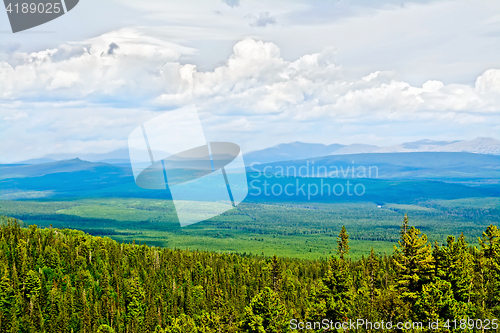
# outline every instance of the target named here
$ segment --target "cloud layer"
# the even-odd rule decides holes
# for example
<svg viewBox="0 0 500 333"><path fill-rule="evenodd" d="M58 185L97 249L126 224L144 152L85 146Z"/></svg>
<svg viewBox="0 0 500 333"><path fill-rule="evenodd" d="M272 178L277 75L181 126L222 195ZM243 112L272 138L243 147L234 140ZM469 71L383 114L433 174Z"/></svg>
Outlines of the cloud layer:
<svg viewBox="0 0 500 333"><path fill-rule="evenodd" d="M397 79L397 74L389 71L377 71L358 78L345 77L341 65L333 63L334 53L330 48L315 54L307 54L294 61L286 61L281 57L280 48L275 44L248 38L242 40L234 45L233 53L225 64L212 71L199 72L193 64L180 64L179 57L194 50L144 36L139 30L124 29L78 44L63 45L56 49L27 54L13 54L10 61L0 62L0 96L4 102L35 100L56 101L76 101L119 105L128 101L150 106L174 107L196 102L203 109L219 113L241 112L248 115L281 113L300 119L334 116L344 118L377 115L382 118L405 117L419 117L430 114L439 117L450 112L474 114L497 112L500 93L500 69L489 69L477 78L475 85L451 84L446 85L439 81L431 80L418 87Z"/></svg>
<svg viewBox="0 0 500 333"><path fill-rule="evenodd" d="M149 36L140 29L126 28L78 43L68 43L53 49L31 53L13 52L0 65L0 104L2 124L0 128L6 137L14 127L28 139L47 130L45 148L35 151L52 152L57 142L64 141L63 148L68 149L68 142L72 142L72 149L112 149L122 145L130 128L151 116L153 111L173 109L184 105L197 104L209 132L216 136L223 132L246 133L237 137L263 146L267 134L276 140L287 141L288 135L281 125L295 132L295 140L331 142L332 137L323 140L311 134L326 135L333 128L351 128L351 136L355 138L370 126L379 126L374 135L385 126L401 122L419 124L436 123L436 131L442 122L460 131L461 126L469 126L474 131L500 132L500 69L493 68L479 74L474 85L446 84L431 78L421 86L414 86L398 78L398 73L391 71L377 71L357 77L350 74L339 64L335 63L335 50L326 47L322 52L304 55L293 61L284 61L279 47L273 43L250 38L243 39L235 44L232 54L226 62L211 71L198 71L195 65L181 62L182 56L193 54L195 50ZM17 145L18 150L24 143L12 144L12 149L2 149L2 155L14 154L11 150ZM260 142L255 139L256 134L261 137ZM99 145L100 140L109 144Z"/></svg>

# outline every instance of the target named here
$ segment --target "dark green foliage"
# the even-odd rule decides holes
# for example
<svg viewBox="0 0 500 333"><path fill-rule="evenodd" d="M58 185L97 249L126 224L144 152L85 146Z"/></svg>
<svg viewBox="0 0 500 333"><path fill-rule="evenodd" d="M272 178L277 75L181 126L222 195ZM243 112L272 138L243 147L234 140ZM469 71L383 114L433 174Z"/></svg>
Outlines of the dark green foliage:
<svg viewBox="0 0 500 333"><path fill-rule="evenodd" d="M429 281L432 271L433 261L431 245L428 243L426 234L421 235L421 231L413 227L406 230L406 226L401 233L401 239L398 243L399 247L394 246L394 261L397 273L398 281L398 286L405 296L410 299L415 298L416 293L421 291L423 285ZM407 222L405 216L404 227Z"/></svg>
<svg viewBox="0 0 500 333"><path fill-rule="evenodd" d="M249 306L245 307L242 325L241 328L246 332L258 333L263 332L277 333L286 331L289 325L290 317L278 294L267 287L265 289L253 298Z"/></svg>
<svg viewBox="0 0 500 333"><path fill-rule="evenodd" d="M349 239L348 241L349 236L344 225L343 225L340 232L338 238L337 236L338 252L341 260L344 260L344 255L348 254L350 249L349 244Z"/></svg>
<svg viewBox="0 0 500 333"><path fill-rule="evenodd" d="M354 260L334 256L326 260L304 260L170 249L131 244L121 244L108 238L95 237L76 230L31 227L23 229L17 220L2 218L0 229L0 332L32 333L57 332L141 333L290 332L290 320L317 322L326 319L341 322L362 318L372 321L440 321L471 318L491 319L500 317L500 233L495 226L488 227L480 240L480 248L468 246L464 236L448 238L446 244L431 246L424 235L406 217L401 230L401 239L392 256L380 256L372 249L369 256ZM347 231L344 227L339 239L346 255Z"/></svg>

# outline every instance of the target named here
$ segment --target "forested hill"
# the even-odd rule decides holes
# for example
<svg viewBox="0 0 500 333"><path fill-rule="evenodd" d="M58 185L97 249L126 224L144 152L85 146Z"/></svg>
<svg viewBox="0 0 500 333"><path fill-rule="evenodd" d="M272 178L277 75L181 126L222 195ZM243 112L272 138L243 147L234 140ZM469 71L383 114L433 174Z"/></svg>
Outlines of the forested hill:
<svg viewBox="0 0 500 333"><path fill-rule="evenodd" d="M361 318L373 321L419 321L476 318L490 321L500 316L500 232L494 225L484 232L478 249L468 246L464 238L449 237L447 244L430 246L425 235L409 225L407 218L402 224L400 241L391 257L379 257L373 251L369 257L356 261L349 260L348 232L343 228L337 242L338 254L327 261L309 261L271 257L244 256L233 254L177 250L133 244L121 244L107 238L94 237L76 230L40 229L33 225L28 228L22 228L17 220L2 218L0 229L0 332L255 332L290 332L290 319L314 322L327 318L333 321L354 320Z"/></svg>

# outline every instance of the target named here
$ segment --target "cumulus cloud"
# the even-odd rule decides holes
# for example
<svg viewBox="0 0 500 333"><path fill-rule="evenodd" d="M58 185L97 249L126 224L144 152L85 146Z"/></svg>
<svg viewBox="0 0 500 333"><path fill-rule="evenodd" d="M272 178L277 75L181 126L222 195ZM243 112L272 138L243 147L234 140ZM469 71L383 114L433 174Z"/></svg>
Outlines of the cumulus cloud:
<svg viewBox="0 0 500 333"><path fill-rule="evenodd" d="M62 88L68 88L78 82L79 78L79 73L75 72L74 72L57 71L54 75L53 79L50 84L47 88L48 90L52 90Z"/></svg>
<svg viewBox="0 0 500 333"><path fill-rule="evenodd" d="M479 77L476 86L454 84L446 85L439 81L429 80L419 87L397 79L396 73L376 71L358 79L349 79L344 77L342 68L331 61L333 50L326 50L321 53L306 55L293 62L284 61L276 44L247 39L235 44L233 54L224 66L220 66L211 72L198 72L192 68L188 76L181 81L190 83L176 93L163 93L155 101L164 105L191 100L220 113L267 114L282 113L291 118L304 120L322 117L350 118L367 116L385 119L406 119L426 117L431 111L436 118L449 111L476 113L498 111L498 93L490 93L500 86L495 79L496 70L487 71Z"/></svg>
<svg viewBox="0 0 500 333"><path fill-rule="evenodd" d="M500 69L491 69L486 71L479 77L478 77L475 84L475 88L478 94L500 94Z"/></svg>
<svg viewBox="0 0 500 333"><path fill-rule="evenodd" d="M172 78L162 75L162 66L176 63L182 54L191 54L195 50L145 36L138 29L122 29L83 42L63 45L59 48L30 53L17 53L8 61L0 61L0 98L7 99L40 98L58 100L91 98L95 100L107 100L115 98L119 100L127 99L129 95L135 93L156 94L161 93Z"/></svg>
<svg viewBox="0 0 500 333"><path fill-rule="evenodd" d="M418 117L418 112L438 112L459 111L472 113L497 111L500 92L500 69L490 69L477 78L475 86L459 84L446 85L439 81L429 80L419 87L397 79L397 73L389 71L377 71L358 78L349 78L344 75L342 67L333 62L333 49L326 49L320 53L305 55L294 61L285 61L281 56L280 48L273 43L247 38L235 44L232 54L225 64L212 71L199 71L193 64L180 64L180 56L193 50L143 36L137 30L120 30L78 44L66 45L59 49L47 50L29 54L17 54L17 65L0 61L0 96L5 100L20 100L37 97L41 99L54 101L81 100L96 103L121 103L131 101L143 105L169 107L197 102L203 109L219 113L265 114L284 113L291 118L302 119L331 116L340 117L356 117L364 115L386 117L397 111L399 117ZM60 52L67 54L62 59ZM80 52L70 51L80 48Z"/></svg>
<svg viewBox="0 0 500 333"><path fill-rule="evenodd" d="M347 74L340 64L335 63L335 51L330 48L318 53L304 55L293 61L283 59L280 48L273 43L247 38L235 44L231 55L224 64L211 71L199 71L195 65L180 62L183 55L192 54L194 50L146 36L139 29L124 29L79 43L65 44L58 48L31 53L15 53L6 61L0 61L0 109L9 110L1 116L16 126L0 125L0 131L26 132L32 142L45 130L52 136L44 139L46 146L56 147L47 143L62 140L82 149L109 147L124 143L130 129L154 114L146 110L169 109L195 103L207 121L207 132L215 132L230 128L239 133L246 132L239 139L253 136L260 131L284 136L288 132L302 133L332 131L332 124L355 124L389 124L395 122L439 122L461 126L476 124L498 128L500 123L498 116L500 109L500 69L489 69L478 77L474 85L458 84L446 84L432 78L419 87L399 79L394 71L375 71L356 78ZM107 144L99 146L99 139ZM10 146L20 145L13 141Z"/></svg>

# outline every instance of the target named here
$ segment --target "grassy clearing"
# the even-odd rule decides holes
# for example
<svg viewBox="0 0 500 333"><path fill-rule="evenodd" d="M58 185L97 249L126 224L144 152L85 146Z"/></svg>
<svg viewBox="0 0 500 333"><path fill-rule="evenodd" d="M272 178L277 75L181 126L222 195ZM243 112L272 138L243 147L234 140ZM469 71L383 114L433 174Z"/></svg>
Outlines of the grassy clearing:
<svg viewBox="0 0 500 333"><path fill-rule="evenodd" d="M185 249L259 254L311 259L331 256L336 248L336 235L344 224L351 237L351 258L358 258L369 253L372 247L378 254L390 253L399 236L399 228L404 214L409 213L411 224L418 227L429 236L430 241L444 242L447 235L463 232L472 244L490 223L498 224L500 220L498 214L499 198L477 198L454 200L424 201L406 205L389 203L382 205L368 202L352 203L245 203L217 217L184 228L180 228L172 201L156 199L118 198L0 201L0 214L21 218L27 223L46 227L51 224L55 227L80 229L95 235L108 236L119 241L130 242L134 241L153 245Z"/></svg>

